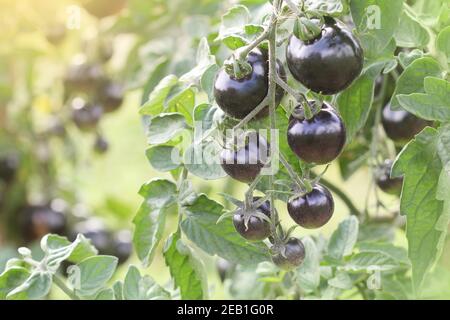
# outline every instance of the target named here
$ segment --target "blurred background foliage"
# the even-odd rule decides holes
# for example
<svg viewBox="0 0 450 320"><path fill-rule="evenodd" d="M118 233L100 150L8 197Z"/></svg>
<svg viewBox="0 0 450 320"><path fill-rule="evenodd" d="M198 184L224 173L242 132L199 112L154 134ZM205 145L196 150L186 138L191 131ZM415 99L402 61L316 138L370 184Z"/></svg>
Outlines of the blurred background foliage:
<svg viewBox="0 0 450 320"><path fill-rule="evenodd" d="M165 175L153 171L145 157L146 140L138 108L161 79L168 74L181 75L195 67L195 54L201 38L206 37L219 65L230 53L229 49L215 40L218 34L221 14L234 4L241 3L250 7L254 16L262 16L266 13L265 0L129 0L120 14L99 19L84 9L90 1L42 0L0 0L0 151L2 158L12 154L19 164L13 182L0 184L0 273L6 260L15 254L17 246L25 244L23 225L19 218L25 207L51 204L68 217L69 230L73 224L98 217L108 230L132 229L131 221L142 201L136 191L145 181ZM81 130L73 120L73 115L65 82L69 68L74 64L86 63L98 65L107 77L122 84L126 93L122 107L113 113L104 114L94 130ZM371 176L367 169L361 169L348 180L342 181L338 165L332 165L327 174L328 178L347 192L360 209L364 209ZM215 288L213 298L230 298L230 291L236 298L252 298L258 290L251 279L256 276L254 272L240 273L242 287L225 289L219 279L216 269L216 262L205 256L210 274L210 285ZM247 186L228 179L221 179L213 182L196 179L196 189L224 203L219 191L240 197ZM427 296L450 298L450 255L445 253L435 275L428 283ZM335 217L318 232L328 237L348 212L344 204L337 198ZM169 274L161 256L157 255L148 273L163 285L169 280ZM381 217L398 205L396 197L381 195L388 209L379 213ZM109 141L108 153L104 154L95 146L100 137ZM396 230L394 243L405 247L404 233ZM80 94L85 100L93 97L88 88ZM283 221L289 221L284 210L280 210ZM128 263L139 264L137 258L131 257ZM175 215L168 224L176 224ZM56 292L52 292L55 297L65 297ZM96 0L97 4L109 2L105 0ZM174 230L167 228L167 234Z"/></svg>

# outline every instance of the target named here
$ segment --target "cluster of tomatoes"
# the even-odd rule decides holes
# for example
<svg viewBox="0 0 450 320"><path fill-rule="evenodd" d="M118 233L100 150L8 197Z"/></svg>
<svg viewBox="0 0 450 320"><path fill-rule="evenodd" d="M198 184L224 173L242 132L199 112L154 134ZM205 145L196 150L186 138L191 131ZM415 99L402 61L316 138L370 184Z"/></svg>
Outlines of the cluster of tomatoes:
<svg viewBox="0 0 450 320"><path fill-rule="evenodd" d="M347 88L361 73L363 65L363 51L359 42L345 25L332 18L326 17L320 35L308 41L301 40L294 33L289 39L286 52L287 65L293 77L309 90L325 95L333 95ZM339 156L346 142L346 131L343 121L332 105L326 102L305 101L297 106L290 116L287 132L287 140L292 151L307 165L321 165L328 164ZM229 74L225 68L218 72L215 82L215 96L217 104L230 117L242 119L258 106L268 94L269 82L269 70L268 55L264 48L256 48L249 53L247 60L252 69L246 77L238 78ZM311 229L322 227L331 219L334 209L333 197L328 189L319 183L308 183L309 187L300 191L294 190L294 194L287 203L287 210L292 219L301 227ZM258 136L252 143L247 143L241 148L224 149L221 155L222 166L227 174L238 181L250 183L256 179L266 164L261 157L267 154L268 144L263 137ZM233 218L234 225L238 233L249 241L259 241L269 238L272 242L275 230L270 219L271 209L268 201L262 203L255 197L253 206L236 211ZM305 256L305 250L301 241L297 238L286 236L281 243L272 245L272 258L274 263L284 269L291 269L301 264ZM277 71L279 78L286 82L286 73L281 62L277 60ZM276 88L276 105L280 103L284 93L281 87ZM267 106L255 117L265 117L268 113ZM311 112L305 112L305 103Z"/></svg>

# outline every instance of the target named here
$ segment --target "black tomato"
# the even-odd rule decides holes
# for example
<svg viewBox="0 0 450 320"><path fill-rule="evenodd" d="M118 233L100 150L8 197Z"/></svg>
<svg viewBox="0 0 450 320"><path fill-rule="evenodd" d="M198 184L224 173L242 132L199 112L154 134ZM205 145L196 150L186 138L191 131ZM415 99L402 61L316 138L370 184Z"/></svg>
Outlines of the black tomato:
<svg viewBox="0 0 450 320"><path fill-rule="evenodd" d="M295 238L290 238L285 244L277 248L273 248L272 261L280 268L288 271L296 268L301 265L305 257L305 248L303 244L299 239Z"/></svg>
<svg viewBox="0 0 450 320"><path fill-rule="evenodd" d="M120 11L124 9L127 4L127 0L89 0L82 4L86 10L91 14L98 18L102 18L120 13Z"/></svg>
<svg viewBox="0 0 450 320"><path fill-rule="evenodd" d="M400 144L404 144L410 141L417 134L421 131L427 126L432 125L432 122L421 119L417 117L405 110L401 110L395 111L390 108L390 104L387 104L384 108L382 114L382 121L383 127L388 137L395 142Z"/></svg>
<svg viewBox="0 0 450 320"><path fill-rule="evenodd" d="M287 204L287 208L290 216L298 225L308 229L313 229L323 227L331 218L334 211L334 200L329 190L321 185L314 186L312 191L302 196L295 197L289 200Z"/></svg>
<svg viewBox="0 0 450 320"><path fill-rule="evenodd" d="M325 18L326 22L320 35L315 39L305 43L294 35L290 37L286 53L287 64L294 78L300 82L307 88L315 92L329 95L338 93L346 88L358 77L362 70L364 58L362 48L357 38L341 23L331 18Z"/></svg>
<svg viewBox="0 0 450 320"><path fill-rule="evenodd" d="M252 66L252 73L241 79L237 79L231 76L222 68L217 74L214 85L214 91L215 99L220 108L228 115L234 118L243 119L263 101L268 92L268 70L269 66L267 53L263 50L259 49L255 49L249 53L247 62ZM286 80L286 73L280 61L277 61L277 70L278 74L282 79ZM277 86L276 93L276 102L278 106L284 95L284 90ZM263 117L267 116L270 108L266 107L256 117Z"/></svg>
<svg viewBox="0 0 450 320"><path fill-rule="evenodd" d="M64 84L66 89L69 93L74 92L95 92L98 88L104 81L104 73L101 65L96 64L82 63L71 64L68 69L66 74L64 78Z"/></svg>
<svg viewBox="0 0 450 320"><path fill-rule="evenodd" d="M72 119L76 126L81 130L91 130L95 129L97 125L101 118L103 111L102 107L97 105L93 105L87 102L81 98L76 98L71 101L72 115Z"/></svg>
<svg viewBox="0 0 450 320"><path fill-rule="evenodd" d="M121 264L128 260L131 255L133 247L132 246L132 238L130 232L127 230L121 230L114 235L112 252L110 254L117 257L118 259L118 263Z"/></svg>
<svg viewBox="0 0 450 320"><path fill-rule="evenodd" d="M113 234L104 227L99 221L94 219L91 219L84 222L76 224L73 229L72 242L78 234L81 234L91 241L91 244L100 252L98 253L104 255L108 255L111 253L113 245Z"/></svg>
<svg viewBox="0 0 450 320"><path fill-rule="evenodd" d="M386 160L383 165L378 168L376 172L376 182L379 188L383 191L388 194L396 195L400 195L402 188L403 182L403 178L399 177L391 178L391 173L393 162L390 160Z"/></svg>
<svg viewBox="0 0 450 320"><path fill-rule="evenodd" d="M250 217L246 217L246 213L240 210L233 217L233 223L237 232L243 237L248 240L253 241L260 241L265 239L270 236L271 230L270 223L257 216L250 213ZM257 208L258 212L270 217L270 205L269 201L267 201ZM260 200L259 198L255 196L254 201ZM248 218L247 226L245 223L246 218Z"/></svg>
<svg viewBox="0 0 450 320"><path fill-rule="evenodd" d="M0 158L0 181L2 181L6 183L11 183L15 178L19 169L20 165L20 160L18 155L14 153L10 153L10 154L1 155Z"/></svg>
<svg viewBox="0 0 450 320"><path fill-rule="evenodd" d="M105 113L107 113L115 111L122 105L124 97L124 90L123 86L119 83L114 82L110 81L106 81L101 87L99 91L98 101L102 106Z"/></svg>
<svg viewBox="0 0 450 320"><path fill-rule="evenodd" d="M103 137L101 136L97 136L94 145L94 151L99 154L103 154L107 152L109 149L109 144L107 140Z"/></svg>
<svg viewBox="0 0 450 320"><path fill-rule="evenodd" d="M252 182L260 173L265 164L267 163L269 155L269 147L267 142L263 137L256 133L249 133L247 136L245 145L237 150L231 149L223 149L220 155L220 163L225 172L231 177L239 181L247 183Z"/></svg>
<svg viewBox="0 0 450 320"><path fill-rule="evenodd" d="M324 102L321 110L310 119L299 119L291 117L287 133L288 144L292 150L299 158L308 163L326 164L337 158L341 152L346 142L346 130L342 120L336 112L328 103Z"/></svg>
<svg viewBox="0 0 450 320"><path fill-rule="evenodd" d="M49 205L30 205L25 208L22 213L21 218L23 237L26 242L30 242L39 240L48 233L65 236L67 229L67 219L65 213L59 210L54 209Z"/></svg>

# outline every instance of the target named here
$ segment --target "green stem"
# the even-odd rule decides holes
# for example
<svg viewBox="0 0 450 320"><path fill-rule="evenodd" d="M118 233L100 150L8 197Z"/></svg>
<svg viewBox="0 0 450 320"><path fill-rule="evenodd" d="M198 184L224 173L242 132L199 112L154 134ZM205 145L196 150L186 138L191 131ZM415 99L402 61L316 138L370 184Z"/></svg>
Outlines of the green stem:
<svg viewBox="0 0 450 320"><path fill-rule="evenodd" d="M55 284L57 286L68 296L73 300L80 300L80 299L72 290L67 287L63 280L59 278L60 277L56 275L53 277L53 281Z"/></svg>
<svg viewBox="0 0 450 320"><path fill-rule="evenodd" d="M296 174L293 168L289 163L281 152L280 151L279 157L281 162L288 172L291 178L293 179L300 189L301 192L303 192L307 189L304 182L300 179L297 173Z"/></svg>

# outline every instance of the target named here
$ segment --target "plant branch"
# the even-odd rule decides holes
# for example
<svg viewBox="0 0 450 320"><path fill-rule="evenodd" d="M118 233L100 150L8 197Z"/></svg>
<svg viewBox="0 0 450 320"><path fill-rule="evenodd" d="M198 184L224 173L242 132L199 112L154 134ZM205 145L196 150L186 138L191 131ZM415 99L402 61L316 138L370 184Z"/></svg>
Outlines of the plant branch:
<svg viewBox="0 0 450 320"><path fill-rule="evenodd" d="M296 183L300 188L303 193L306 189L306 187L302 180L300 179L298 175L294 170L287 160L286 160L284 156L280 151L279 159L280 157L280 161L286 169L291 177Z"/></svg>
<svg viewBox="0 0 450 320"><path fill-rule="evenodd" d="M283 0L284 2L291 10L292 11L298 16L300 16L302 13L301 12L294 3L290 0Z"/></svg>
<svg viewBox="0 0 450 320"><path fill-rule="evenodd" d="M291 87L282 79L277 74L275 78L276 83L285 91L293 97L298 101L302 101L300 100L306 101L306 97L303 94L299 93L298 93Z"/></svg>
<svg viewBox="0 0 450 320"><path fill-rule="evenodd" d="M74 292L74 291L68 288L62 279L58 278L60 277L56 275L53 277L53 281L55 284L57 286L68 296L73 300L80 300L80 299Z"/></svg>
<svg viewBox="0 0 450 320"><path fill-rule="evenodd" d="M271 26L270 26L264 30L258 37L249 44L247 46L240 48L237 52L237 58L242 60L246 58L249 53L261 43L267 39L271 31Z"/></svg>
<svg viewBox="0 0 450 320"><path fill-rule="evenodd" d="M261 111L266 107L269 101L269 97L267 95L260 104L254 109L243 119L235 126L234 126L233 130L236 130L242 127L248 123L251 120Z"/></svg>

